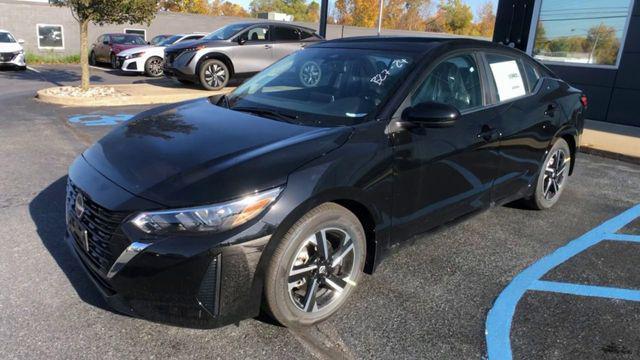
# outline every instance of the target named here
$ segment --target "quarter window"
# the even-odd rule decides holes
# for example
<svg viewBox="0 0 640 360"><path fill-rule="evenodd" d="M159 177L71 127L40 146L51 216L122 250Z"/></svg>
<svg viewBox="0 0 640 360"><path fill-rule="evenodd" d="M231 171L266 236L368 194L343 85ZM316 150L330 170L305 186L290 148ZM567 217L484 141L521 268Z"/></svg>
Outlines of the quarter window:
<svg viewBox="0 0 640 360"><path fill-rule="evenodd" d="M482 104L482 96L480 80L477 66L475 61L471 55L464 55L450 58L439 64L427 77L417 90L411 97L411 106L425 102L436 102L448 104L454 106L460 111L481 106Z"/></svg>
<svg viewBox="0 0 640 360"><path fill-rule="evenodd" d="M492 77L495 87L497 93L498 101L504 101L526 95L528 91L525 85L521 62L515 58L509 56L494 54L487 54L486 58L489 65Z"/></svg>
<svg viewBox="0 0 640 360"><path fill-rule="evenodd" d="M526 74L528 86L528 92L533 92L540 78L540 76L537 70L531 64L527 62L523 62L523 67Z"/></svg>

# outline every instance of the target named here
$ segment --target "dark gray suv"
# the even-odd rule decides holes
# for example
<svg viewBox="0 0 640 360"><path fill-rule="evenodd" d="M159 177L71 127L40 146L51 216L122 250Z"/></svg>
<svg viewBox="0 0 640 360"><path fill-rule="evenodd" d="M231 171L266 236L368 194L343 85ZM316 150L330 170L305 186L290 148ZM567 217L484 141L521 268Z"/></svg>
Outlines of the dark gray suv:
<svg viewBox="0 0 640 360"><path fill-rule="evenodd" d="M207 35L199 41L171 46L165 49L165 59L164 72L167 76L175 78L184 83L199 83L207 90L219 90L226 86L228 82L232 77L240 75L249 75L259 72L276 61L306 46L324 40L312 29L286 23L274 22L239 22L227 25Z"/></svg>

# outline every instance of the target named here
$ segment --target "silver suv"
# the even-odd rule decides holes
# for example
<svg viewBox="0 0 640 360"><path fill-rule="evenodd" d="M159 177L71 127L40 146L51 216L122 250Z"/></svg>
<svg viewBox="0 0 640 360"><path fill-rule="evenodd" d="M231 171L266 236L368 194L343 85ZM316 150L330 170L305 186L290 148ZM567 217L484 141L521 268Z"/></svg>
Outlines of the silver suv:
<svg viewBox="0 0 640 360"><path fill-rule="evenodd" d="M227 25L209 34L200 40L186 44L178 44L165 49L165 58L164 73L170 77L174 77L184 83L196 82L202 85L205 89L212 90L222 89L232 77L249 75L259 72L276 61L306 46L324 40L312 29L290 24L275 22L240 22Z"/></svg>

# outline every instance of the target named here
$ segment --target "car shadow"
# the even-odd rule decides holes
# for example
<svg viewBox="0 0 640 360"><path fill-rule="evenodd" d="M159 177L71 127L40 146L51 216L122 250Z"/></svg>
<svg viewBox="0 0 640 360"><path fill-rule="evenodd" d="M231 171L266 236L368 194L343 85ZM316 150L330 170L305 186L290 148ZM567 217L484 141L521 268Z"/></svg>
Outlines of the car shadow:
<svg viewBox="0 0 640 360"><path fill-rule="evenodd" d="M65 176L52 183L33 198L29 205L29 213L37 229L38 234L42 242L74 288L81 300L93 306L115 313L107 304L86 274L72 252L73 251L64 239L65 231L65 202L67 177Z"/></svg>

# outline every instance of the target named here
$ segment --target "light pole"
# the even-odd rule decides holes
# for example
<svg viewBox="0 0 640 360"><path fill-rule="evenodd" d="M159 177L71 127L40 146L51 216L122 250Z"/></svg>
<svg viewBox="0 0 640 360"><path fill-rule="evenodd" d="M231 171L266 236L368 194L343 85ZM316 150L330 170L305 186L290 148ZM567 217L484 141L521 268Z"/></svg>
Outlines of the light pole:
<svg viewBox="0 0 640 360"><path fill-rule="evenodd" d="M379 37L381 33L382 19L383 6L384 0L380 0L379 12L378 21L378 26L377 33Z"/></svg>

